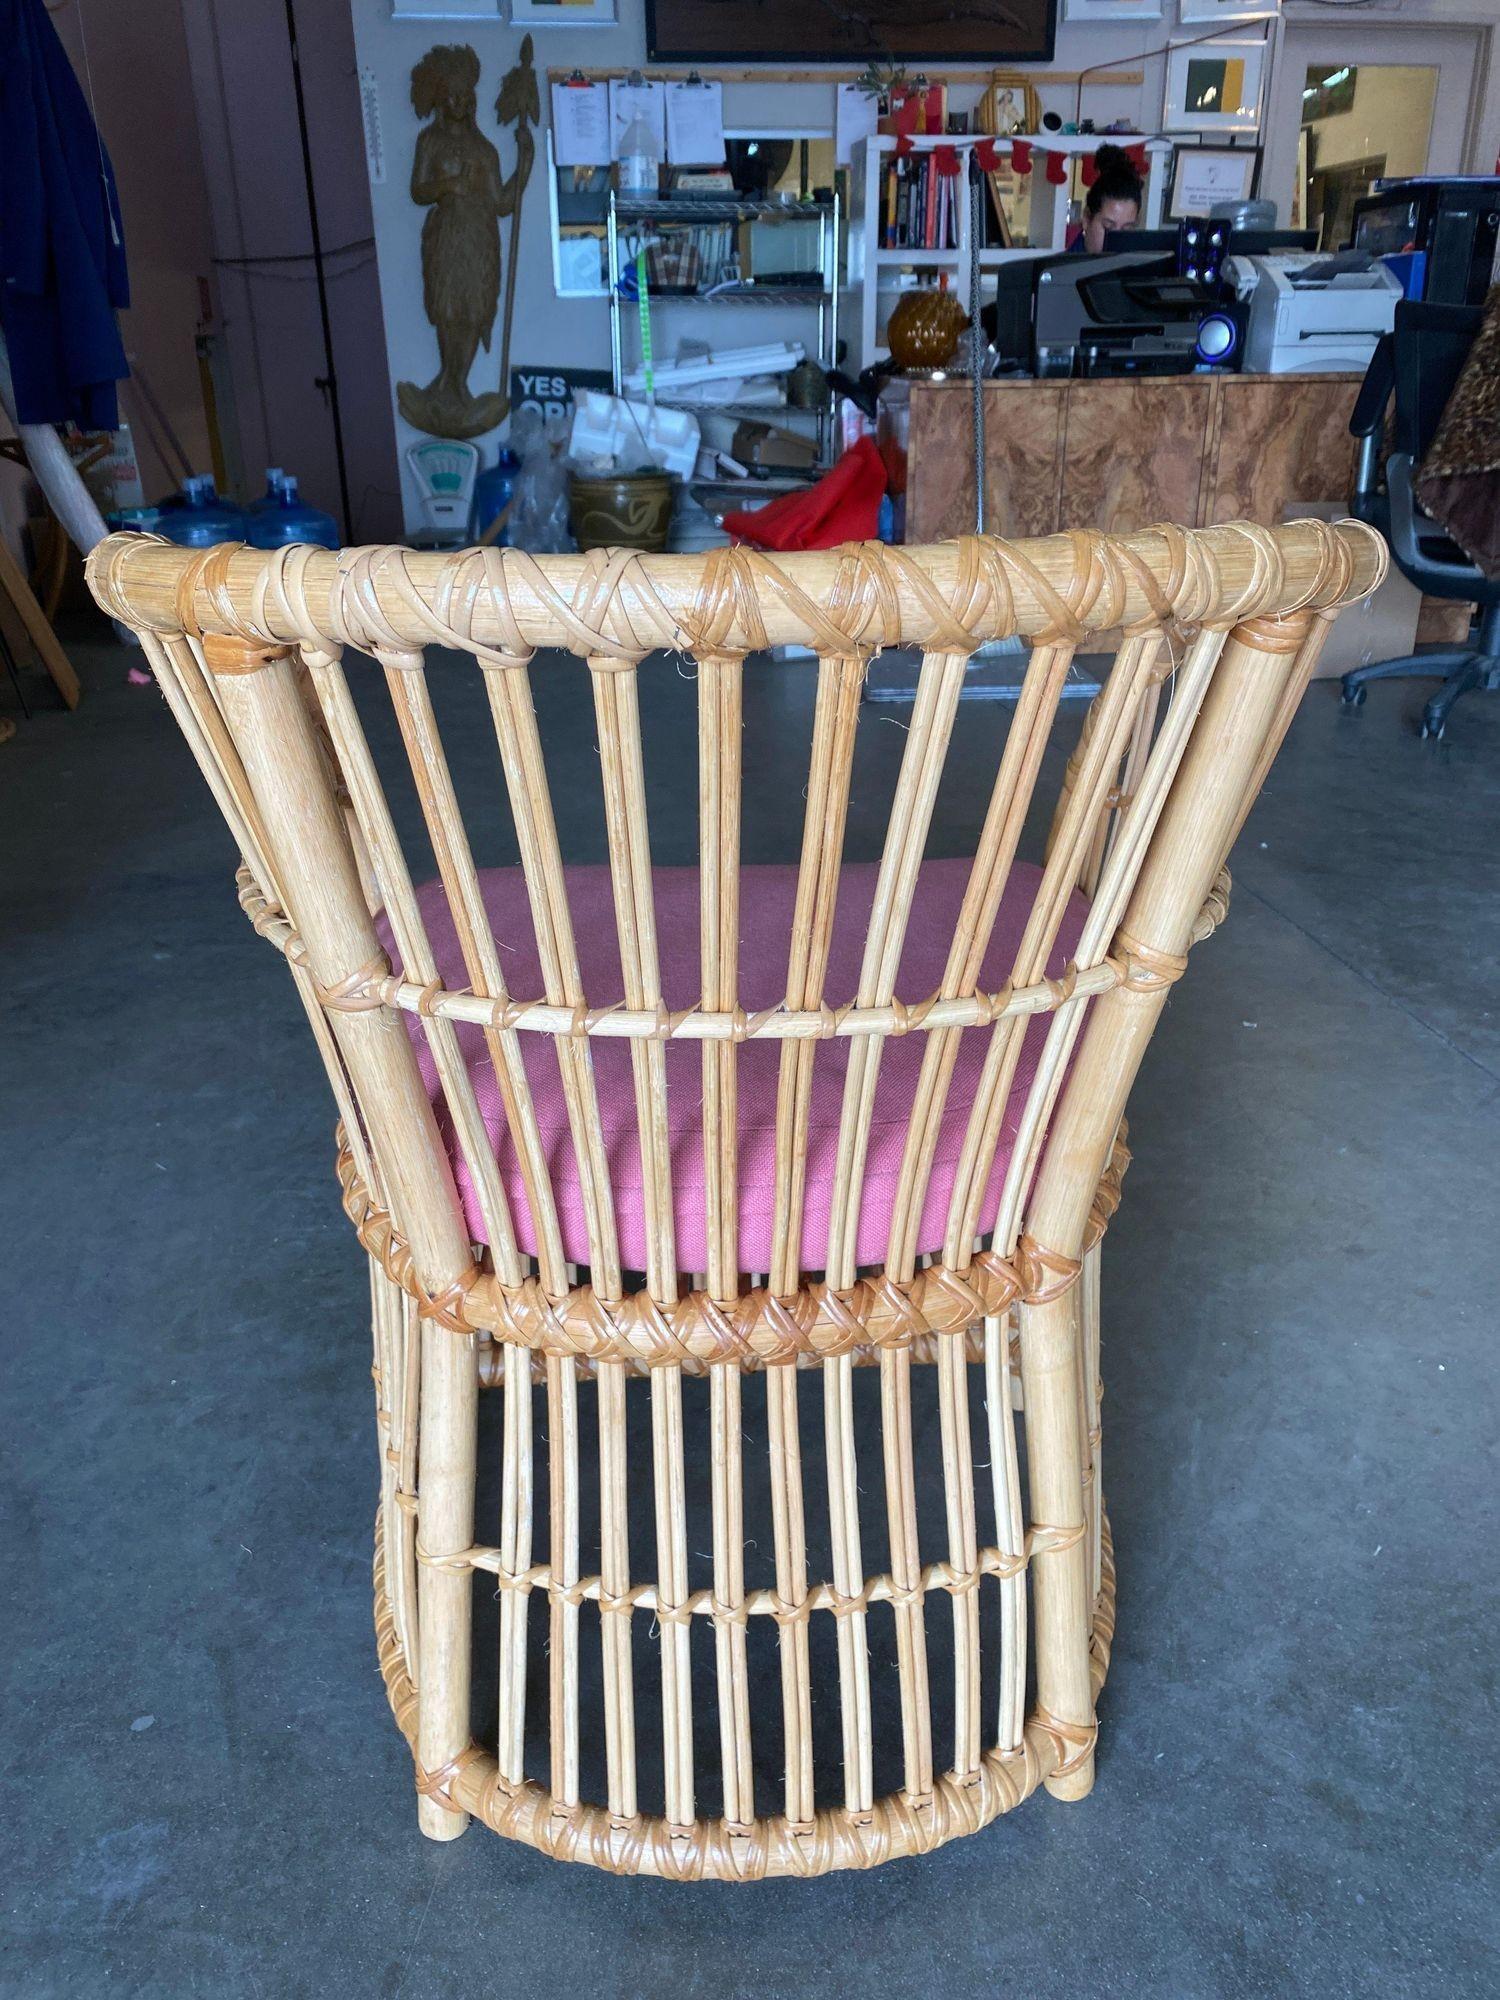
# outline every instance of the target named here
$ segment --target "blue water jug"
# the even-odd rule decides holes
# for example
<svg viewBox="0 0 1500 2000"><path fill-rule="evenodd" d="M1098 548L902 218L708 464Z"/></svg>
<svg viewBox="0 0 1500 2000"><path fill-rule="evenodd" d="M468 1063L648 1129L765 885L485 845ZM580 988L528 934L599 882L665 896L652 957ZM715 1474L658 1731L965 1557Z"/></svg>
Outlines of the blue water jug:
<svg viewBox="0 0 1500 2000"><path fill-rule="evenodd" d="M245 537L245 520L240 508L218 497L212 475L195 475L184 481L181 493L181 504L161 510L158 531L174 543L189 547L206 547L223 542L243 541Z"/></svg>
<svg viewBox="0 0 1500 2000"><path fill-rule="evenodd" d="M508 507L514 493L516 476L520 469L520 458L506 446L500 446L495 466L478 473L474 487L471 532L476 542L486 539L486 532ZM510 546L509 517L488 539L496 546Z"/></svg>
<svg viewBox="0 0 1500 2000"><path fill-rule="evenodd" d="M244 510L247 520L279 504L279 486L285 475L282 467L266 467L266 487L264 493L258 498L248 503Z"/></svg>
<svg viewBox="0 0 1500 2000"><path fill-rule="evenodd" d="M278 472L274 478L275 496L253 511L248 523L247 538L252 547L270 549L294 543L310 543L337 550L341 545L339 531L333 517L299 500L298 479L293 475Z"/></svg>

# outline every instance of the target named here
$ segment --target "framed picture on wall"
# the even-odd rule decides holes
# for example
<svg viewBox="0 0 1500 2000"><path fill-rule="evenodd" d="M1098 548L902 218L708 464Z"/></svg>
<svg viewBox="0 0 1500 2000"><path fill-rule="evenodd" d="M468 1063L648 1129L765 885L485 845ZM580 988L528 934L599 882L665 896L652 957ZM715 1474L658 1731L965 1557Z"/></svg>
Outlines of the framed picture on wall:
<svg viewBox="0 0 1500 2000"><path fill-rule="evenodd" d="M510 0L509 17L512 25L542 28L588 27L615 24L617 19L616 0Z"/></svg>
<svg viewBox="0 0 1500 2000"><path fill-rule="evenodd" d="M1206 216L1217 203L1249 201L1254 195L1258 184L1261 156L1261 147L1186 143L1174 147L1163 210L1163 221L1175 221L1188 216Z"/></svg>
<svg viewBox="0 0 1500 2000"><path fill-rule="evenodd" d="M1098 24L1116 22L1127 23L1160 19L1163 13L1163 0L1063 0L1062 13L1065 21Z"/></svg>
<svg viewBox="0 0 1500 2000"><path fill-rule="evenodd" d="M882 61L984 64L1052 59L1060 0L968 0L961 9L948 0L847 0L838 7L811 8L802 0L646 0L647 52L650 61L837 62L862 67L877 51Z"/></svg>
<svg viewBox="0 0 1500 2000"><path fill-rule="evenodd" d="M1062 0L1062 19L1067 20L1089 20L1095 22L1114 20L1161 20L1163 0Z"/></svg>
<svg viewBox="0 0 1500 2000"><path fill-rule="evenodd" d="M1236 26L1277 16L1280 12L1280 0L1179 0L1179 19L1183 25L1206 25L1219 22L1227 26Z"/></svg>
<svg viewBox="0 0 1500 2000"><path fill-rule="evenodd" d="M502 0L392 0L391 17L393 21L464 22L489 20L499 22L502 14Z"/></svg>
<svg viewBox="0 0 1500 2000"><path fill-rule="evenodd" d="M1197 131L1205 133L1253 132L1259 130L1265 41L1222 39L1169 49L1162 125L1165 131Z"/></svg>

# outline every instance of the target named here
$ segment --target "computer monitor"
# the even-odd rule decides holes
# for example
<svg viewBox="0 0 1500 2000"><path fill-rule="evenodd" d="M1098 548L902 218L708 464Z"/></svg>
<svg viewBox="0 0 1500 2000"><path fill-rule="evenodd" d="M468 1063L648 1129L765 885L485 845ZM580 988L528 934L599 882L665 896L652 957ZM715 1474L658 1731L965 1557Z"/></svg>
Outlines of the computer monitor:
<svg viewBox="0 0 1500 2000"><path fill-rule="evenodd" d="M1033 296L1037 273L1048 265L1062 260L1055 253L1008 259L993 271L994 298L981 307L981 327L995 348L1003 370L1031 372L1033 364Z"/></svg>
<svg viewBox="0 0 1500 2000"><path fill-rule="evenodd" d="M1175 253L1178 241L1178 230L1174 227L1159 229L1127 229L1109 233L1103 254L1156 252L1163 253Z"/></svg>
<svg viewBox="0 0 1500 2000"><path fill-rule="evenodd" d="M1278 252L1316 250L1319 233L1315 230L1249 230L1229 229L1227 254L1248 255L1266 255ZM1179 232L1174 228L1157 230L1125 230L1109 235L1105 254L1153 252L1176 253Z"/></svg>

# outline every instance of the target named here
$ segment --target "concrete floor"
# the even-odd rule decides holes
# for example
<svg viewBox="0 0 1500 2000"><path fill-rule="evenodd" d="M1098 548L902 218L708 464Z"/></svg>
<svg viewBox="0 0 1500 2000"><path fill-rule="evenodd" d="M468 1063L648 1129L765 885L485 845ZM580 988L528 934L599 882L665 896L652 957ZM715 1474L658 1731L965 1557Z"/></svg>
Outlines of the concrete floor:
<svg viewBox="0 0 1500 2000"><path fill-rule="evenodd" d="M367 1598L373 1482L364 1265L336 1204L322 1079L282 969L235 909L227 839L154 691L126 688L119 651L79 647L88 695L71 718L45 709L0 754L4 1226L10 1312L5 1430L0 1993L405 1996L523 1993L817 1996L863 1991L1034 1996L1489 1995L1500 1989L1496 1835L1496 1186L1500 1179L1500 702L1467 699L1439 747L1409 733L1424 687L1377 686L1357 718L1316 687L1236 857L1234 912L1175 995L1131 1112L1136 1159L1105 1258L1107 1481L1119 1557L1120 1622L1093 1797L1069 1808L1041 1796L976 1837L864 1878L688 1890L566 1869L478 1830L443 1848L416 1835L409 1769L377 1676ZM933 848L954 853L972 838L1001 713L966 709ZM752 692L747 755L767 771L773 718L805 708L805 670L772 668ZM672 756L688 754L691 691L667 671L646 706ZM788 852L795 778L746 831L749 852ZM888 775L902 738L889 709L869 724L869 769ZM598 852L599 824L564 771L579 852ZM693 823L661 820L661 859L683 858ZM580 781L594 762L583 710L570 754ZM556 720L577 697L558 680L541 698ZM855 817L853 846L869 852L879 827Z"/></svg>

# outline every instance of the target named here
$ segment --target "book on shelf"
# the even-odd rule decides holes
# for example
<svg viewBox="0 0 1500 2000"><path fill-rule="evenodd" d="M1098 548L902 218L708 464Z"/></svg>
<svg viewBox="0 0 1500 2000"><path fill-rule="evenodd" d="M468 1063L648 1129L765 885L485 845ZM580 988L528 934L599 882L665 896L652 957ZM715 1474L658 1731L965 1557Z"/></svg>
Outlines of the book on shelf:
<svg viewBox="0 0 1500 2000"><path fill-rule="evenodd" d="M958 210L951 178L939 173L934 157L930 153L894 159L884 169L878 209L882 219L882 246L886 249L945 250L958 248Z"/></svg>

